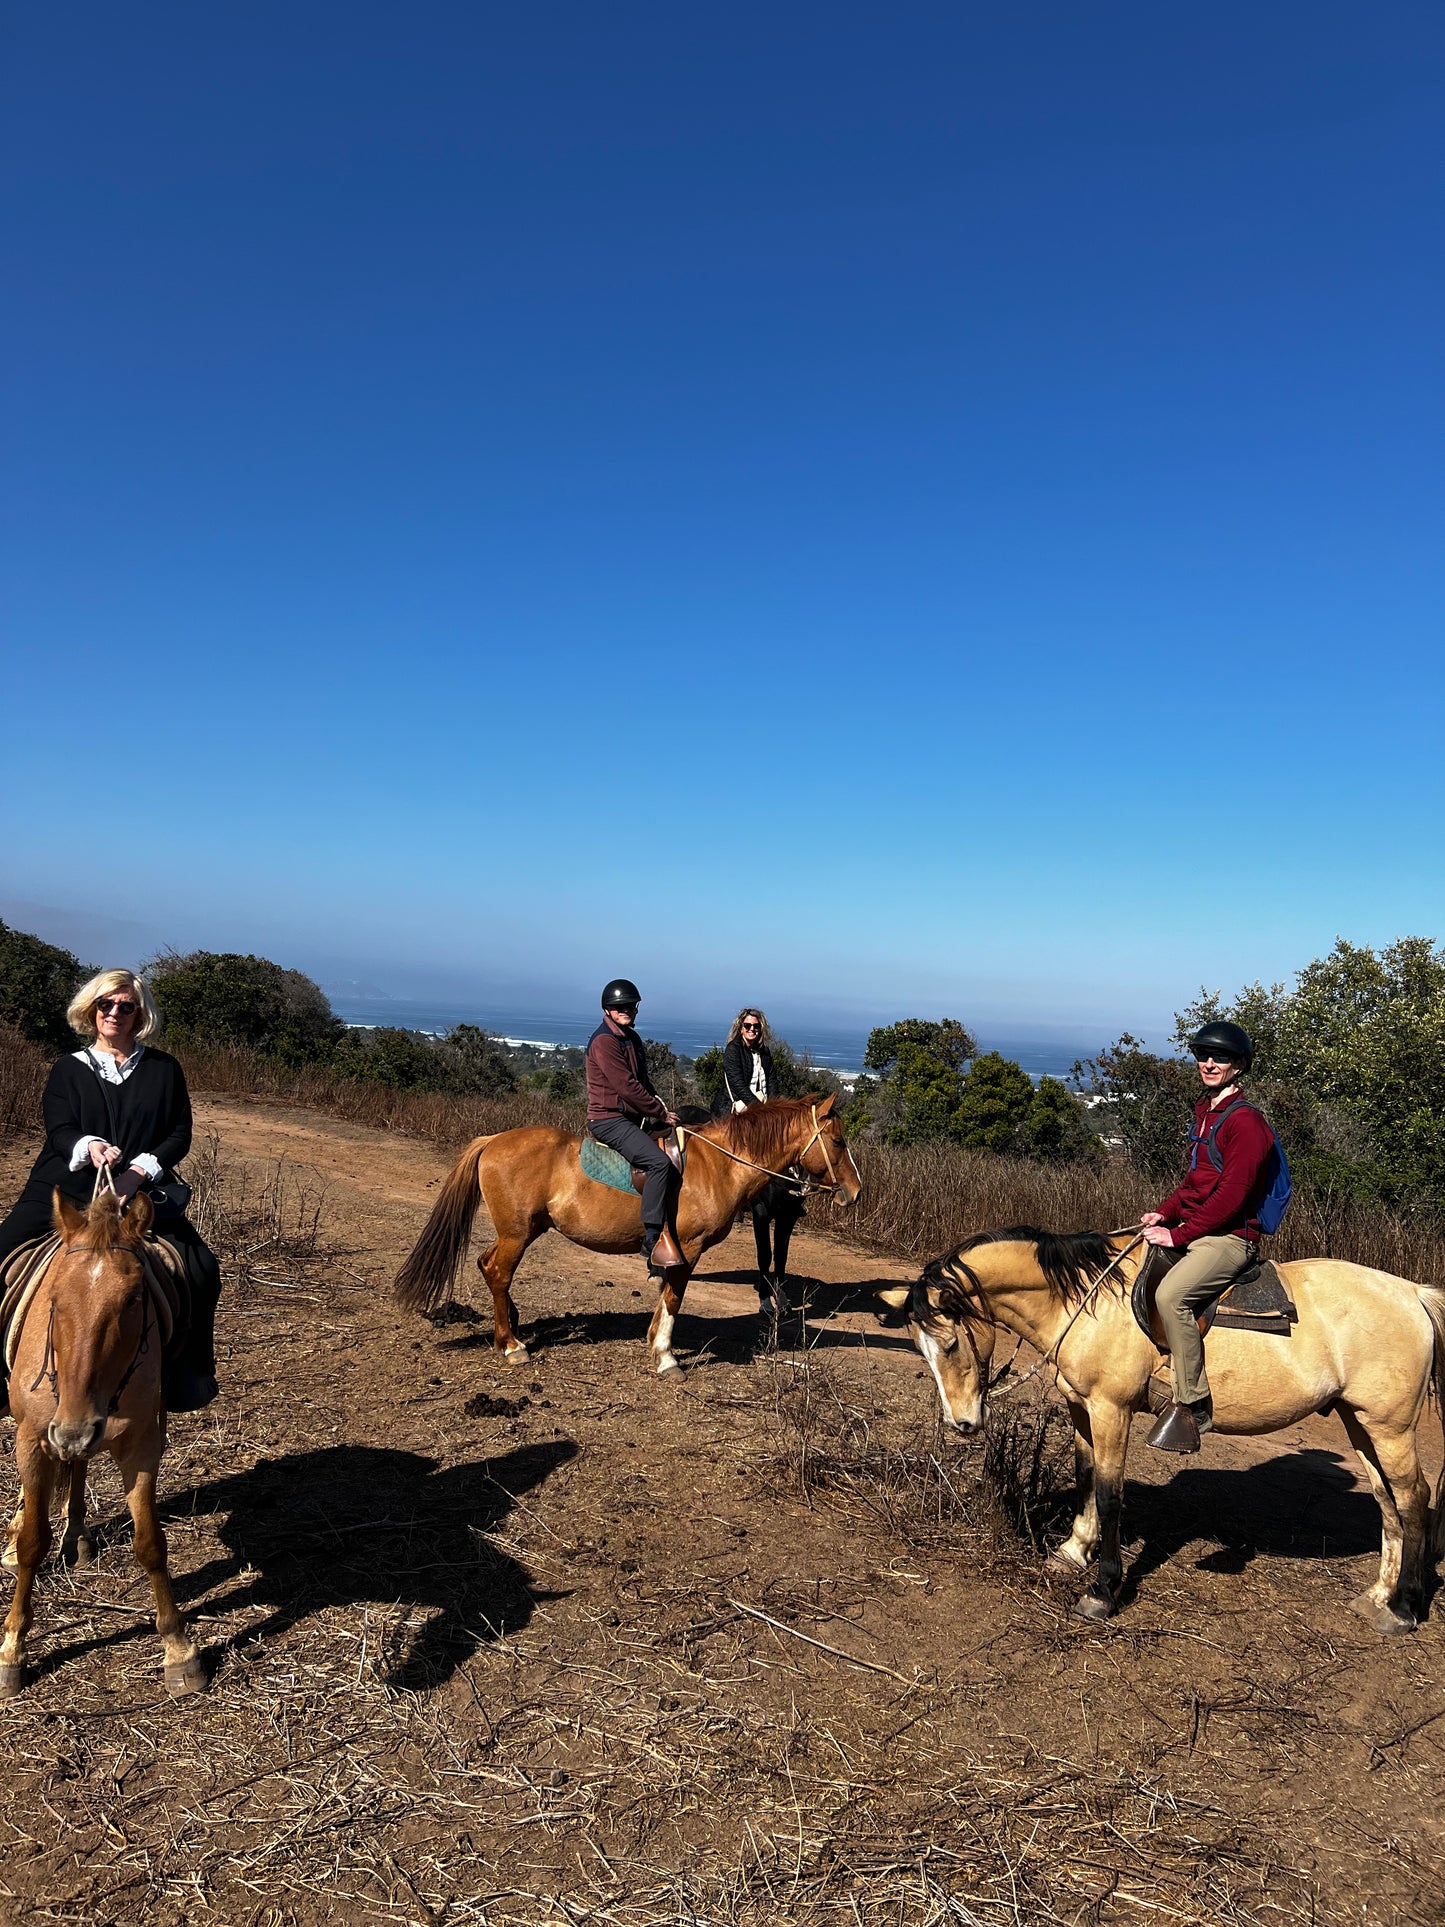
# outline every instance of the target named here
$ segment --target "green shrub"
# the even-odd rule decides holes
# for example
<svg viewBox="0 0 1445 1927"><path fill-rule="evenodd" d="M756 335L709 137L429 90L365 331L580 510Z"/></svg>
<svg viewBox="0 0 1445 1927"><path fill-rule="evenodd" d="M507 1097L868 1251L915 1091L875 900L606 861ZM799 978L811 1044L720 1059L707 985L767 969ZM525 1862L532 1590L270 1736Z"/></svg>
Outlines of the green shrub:
<svg viewBox="0 0 1445 1927"><path fill-rule="evenodd" d="M962 1084L962 1093L945 1130L932 1135L947 1135L965 1148L1007 1154L1017 1151L1021 1132L1034 1100L1034 1086L1018 1064L992 1051L976 1058Z"/></svg>
<svg viewBox="0 0 1445 1927"><path fill-rule="evenodd" d="M153 995L176 1039L209 1046L250 1049L293 1064L327 1061L346 1032L319 986L301 973L256 956L198 951L187 954L164 953L146 968Z"/></svg>
<svg viewBox="0 0 1445 1927"><path fill-rule="evenodd" d="M13 1025L29 1040L60 1052L76 1045L64 1012L79 985L95 972L80 963L74 954L28 933L11 929L0 921L0 1020Z"/></svg>

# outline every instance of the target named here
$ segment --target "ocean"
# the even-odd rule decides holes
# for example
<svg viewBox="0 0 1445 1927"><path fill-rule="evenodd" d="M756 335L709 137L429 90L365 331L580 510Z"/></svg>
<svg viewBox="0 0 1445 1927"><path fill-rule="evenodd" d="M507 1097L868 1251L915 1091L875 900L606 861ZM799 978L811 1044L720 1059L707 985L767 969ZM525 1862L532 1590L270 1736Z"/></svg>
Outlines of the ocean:
<svg viewBox="0 0 1445 1927"><path fill-rule="evenodd" d="M348 1025L391 1026L440 1034L461 1023L475 1024L511 1042L584 1046L599 1019L596 1013L501 1009L479 1004L448 1004L360 998L338 990L330 992L333 1009ZM996 1051L1019 1064L1036 1081L1044 1075L1066 1080L1075 1060L1094 1055L1103 1039L1019 1040L981 1030L979 1040L981 1051ZM807 1053L813 1062L844 1075L856 1074L862 1067L868 1029L799 1022L778 1027L794 1051ZM729 1019L720 1023L648 1013L645 1006L638 1026L644 1036L668 1042L680 1053L692 1058L724 1039Z"/></svg>

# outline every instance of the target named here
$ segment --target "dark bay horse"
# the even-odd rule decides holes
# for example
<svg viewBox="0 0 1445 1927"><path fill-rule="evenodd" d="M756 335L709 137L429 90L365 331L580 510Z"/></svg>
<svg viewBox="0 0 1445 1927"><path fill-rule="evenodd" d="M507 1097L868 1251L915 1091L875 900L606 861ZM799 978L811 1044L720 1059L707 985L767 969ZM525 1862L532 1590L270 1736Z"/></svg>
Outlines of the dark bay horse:
<svg viewBox="0 0 1445 1927"><path fill-rule="evenodd" d="M406 1308L431 1313L451 1296L479 1203L484 1200L496 1237L478 1261L494 1300L494 1346L509 1363L526 1359L510 1287L525 1249L550 1226L584 1248L609 1254L641 1251L640 1199L588 1178L580 1166L581 1135L539 1125L477 1138L460 1154L420 1238L396 1278L396 1295ZM769 1101L688 1132L686 1169L677 1204L676 1230L685 1264L665 1274L648 1334L659 1374L678 1368L671 1337L688 1279L703 1250L725 1238L737 1213L757 1196L772 1176L794 1166L850 1203L858 1197L862 1183L845 1142L833 1095Z"/></svg>
<svg viewBox="0 0 1445 1927"><path fill-rule="evenodd" d="M167 1440L161 1382L163 1336L171 1314L145 1278L146 1233L152 1224L152 1205L141 1192L124 1212L114 1191L100 1193L85 1212L54 1193L55 1225L63 1241L31 1301L17 1342L9 1386L10 1408L17 1422L15 1453L22 1489L22 1506L11 1523L4 1562L16 1571L15 1590L0 1646L0 1697L20 1691L36 1574L52 1543L50 1508L58 1483L68 1482L68 1519L63 1551L68 1563L84 1563L91 1553L85 1526L85 1487L89 1458L104 1450L117 1462L134 1528L135 1557L150 1579L164 1659L164 1683L172 1696L195 1692L207 1684L205 1668L177 1610L168 1571L166 1540L156 1513L155 1483Z"/></svg>
<svg viewBox="0 0 1445 1927"><path fill-rule="evenodd" d="M1059 1572L1096 1574L1078 1604L1083 1617L1102 1620L1114 1612L1121 1578L1120 1517L1126 1451L1133 1415L1151 1404L1150 1381L1169 1367L1133 1318L1128 1295L1142 1255L1129 1235L1053 1234L1027 1226L982 1233L929 1265L913 1288L879 1295L907 1312L915 1343L934 1374L947 1420L969 1433L983 1425L996 1329L1001 1325L1035 1347L1056 1377L1074 1420L1079 1509L1070 1535L1049 1562ZM1375 1583L1353 1603L1378 1633L1402 1633L1415 1627L1423 1607L1429 1553L1440 1551L1445 1473L1435 1497L1433 1547L1430 1532L1430 1491L1419 1458L1418 1430L1433 1379L1438 1401L1445 1392L1445 1291L1341 1260L1315 1259L1278 1267L1299 1315L1287 1338L1218 1327L1208 1335L1207 1356L1216 1432L1256 1435L1279 1431L1313 1413L1337 1412L1365 1470L1382 1514L1381 1566Z"/></svg>

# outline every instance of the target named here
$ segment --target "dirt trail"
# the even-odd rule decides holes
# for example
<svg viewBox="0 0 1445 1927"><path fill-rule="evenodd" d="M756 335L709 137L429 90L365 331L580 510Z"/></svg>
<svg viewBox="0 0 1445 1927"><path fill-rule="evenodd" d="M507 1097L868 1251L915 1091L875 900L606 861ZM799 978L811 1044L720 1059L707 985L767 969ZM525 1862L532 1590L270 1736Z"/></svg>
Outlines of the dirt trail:
<svg viewBox="0 0 1445 1927"><path fill-rule="evenodd" d="M429 1145L283 1107L201 1098L197 1134L218 1137L227 1206L243 1216L278 1156L318 1201L329 1258L229 1261L219 1334L223 1395L206 1414L176 1419L161 1481L176 1589L216 1672L209 1695L168 1703L112 1471L93 1475L102 1554L89 1573L42 1575L32 1686L0 1710L0 1918L176 1927L202 1916L259 1927L386 1922L506 1927L595 1922L601 1927L934 1927L950 1918L1039 1927L1158 1918L1197 1927L1389 1927L1442 1920L1445 1631L1434 1616L1411 1639L1381 1643L1347 1609L1378 1563L1379 1522L1332 1420L1267 1441L1218 1440L1180 1470L1135 1445L1125 1503L1128 1571L1119 1619L1089 1627L1000 1511L979 1446L942 1436L932 1387L908 1340L873 1321L870 1287L913 1270L800 1231L794 1272L811 1280L807 1350L760 1351L747 1233L710 1252L678 1325L687 1371L659 1382L641 1343L655 1296L637 1259L598 1258L549 1235L527 1253L515 1293L533 1357L510 1369L492 1353L488 1306L435 1323L401 1316L387 1290L449 1167ZM1040 1432L1039 1529L1062 1529L1051 1483L1060 1435ZM1024 1396L1011 1465L1026 1484L1039 1408ZM34 1147L0 1148L0 1182L13 1194Z"/></svg>

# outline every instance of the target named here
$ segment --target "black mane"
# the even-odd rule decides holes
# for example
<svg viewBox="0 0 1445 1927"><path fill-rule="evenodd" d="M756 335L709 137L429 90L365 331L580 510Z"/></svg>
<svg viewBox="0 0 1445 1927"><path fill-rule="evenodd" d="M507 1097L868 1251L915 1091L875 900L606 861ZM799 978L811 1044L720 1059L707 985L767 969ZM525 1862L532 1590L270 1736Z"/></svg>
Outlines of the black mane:
<svg viewBox="0 0 1445 1927"><path fill-rule="evenodd" d="M1021 1242L1034 1244L1038 1263L1051 1290L1066 1304L1077 1303L1117 1254L1107 1234L1095 1231L1057 1233L1023 1225L984 1231L962 1242L954 1255L959 1256L984 1245L999 1242Z"/></svg>

